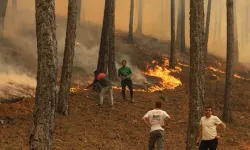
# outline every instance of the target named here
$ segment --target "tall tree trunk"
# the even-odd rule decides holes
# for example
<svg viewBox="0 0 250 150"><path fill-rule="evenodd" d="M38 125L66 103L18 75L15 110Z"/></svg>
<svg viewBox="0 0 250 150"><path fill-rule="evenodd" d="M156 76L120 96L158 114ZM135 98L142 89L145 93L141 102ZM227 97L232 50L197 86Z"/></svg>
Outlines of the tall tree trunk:
<svg viewBox="0 0 250 150"><path fill-rule="evenodd" d="M186 149L189 150L195 150L197 138L198 137L199 125L200 127L199 122L202 114L204 97L204 93L205 77L204 79L205 67L204 56L205 52L204 45L204 1L202 0L190 0L190 88L189 111L189 121L187 135L187 142Z"/></svg>
<svg viewBox="0 0 250 150"><path fill-rule="evenodd" d="M171 0L171 52L170 57L170 61L169 65L170 63L170 68L174 69L175 67L175 0Z"/></svg>
<svg viewBox="0 0 250 150"><path fill-rule="evenodd" d="M108 66L108 70L109 78L113 81L117 80L117 72L115 64L115 0L111 0L110 18L110 29L109 46L109 53Z"/></svg>
<svg viewBox="0 0 250 150"><path fill-rule="evenodd" d="M142 1L144 0L138 0L138 17L137 30L135 31L139 34L142 34L142 24L143 10L143 2Z"/></svg>
<svg viewBox="0 0 250 150"><path fill-rule="evenodd" d="M226 76L225 87L224 104L223 115L223 119L227 122L232 122L232 101L231 103L232 97L232 86L233 72L232 68L233 66L234 48L234 12L233 8L234 8L233 0L227 0L227 49L226 68Z"/></svg>
<svg viewBox="0 0 250 150"><path fill-rule="evenodd" d="M181 51L184 52L185 52L186 45L185 44L185 0L182 0L181 5L182 10L181 13Z"/></svg>
<svg viewBox="0 0 250 150"><path fill-rule="evenodd" d="M81 22L81 10L82 0L77 0L77 26L80 26Z"/></svg>
<svg viewBox="0 0 250 150"><path fill-rule="evenodd" d="M6 14L7 7L8 3L8 0L0 0L0 39L4 38L3 37L4 26L4 22Z"/></svg>
<svg viewBox="0 0 250 150"><path fill-rule="evenodd" d="M236 1L234 0L234 62L235 64L239 63L239 55L238 40L238 31L237 20Z"/></svg>
<svg viewBox="0 0 250 150"><path fill-rule="evenodd" d="M210 19L211 11L211 4L212 0L208 0L207 11L206 19L206 23L205 38L205 65L207 61L208 50L208 46L209 32Z"/></svg>
<svg viewBox="0 0 250 150"><path fill-rule="evenodd" d="M110 20L111 16L110 15L110 11L112 7L112 0L105 0L105 5L103 21L102 31L101 38L99 54L98 62L97 67L97 71L100 72L107 73L108 66L109 48L110 43L109 42L111 33L110 31L111 27L110 29L111 24Z"/></svg>
<svg viewBox="0 0 250 150"><path fill-rule="evenodd" d="M134 43L133 36L133 23L134 9L134 0L131 0L130 3L130 12L129 27L129 32L128 39L128 43L133 44Z"/></svg>
<svg viewBox="0 0 250 150"><path fill-rule="evenodd" d="M181 5L182 1L181 3L182 0L179 0L178 9L178 13L177 28L177 33L176 40L176 44L179 49L181 48L181 12L182 10Z"/></svg>
<svg viewBox="0 0 250 150"><path fill-rule="evenodd" d="M58 112L62 115L68 116L67 115L69 114L68 101L69 97L71 80L73 64L74 55L75 45L76 34L77 14L77 7L79 7L78 3L77 5L77 0L69 0L68 5L68 11L67 28L65 44L64 56L63 61L62 71L61 75L60 88L58 101L57 112Z"/></svg>
<svg viewBox="0 0 250 150"><path fill-rule="evenodd" d="M36 100L34 113L33 124L30 137L30 150L52 150L52 136L54 127L55 117L55 104L57 96L56 87L58 65L57 62L57 50L56 29L55 6L55 1L53 0L48 1L40 0L35 0L36 16L36 27L38 55L37 79L36 96Z"/></svg>

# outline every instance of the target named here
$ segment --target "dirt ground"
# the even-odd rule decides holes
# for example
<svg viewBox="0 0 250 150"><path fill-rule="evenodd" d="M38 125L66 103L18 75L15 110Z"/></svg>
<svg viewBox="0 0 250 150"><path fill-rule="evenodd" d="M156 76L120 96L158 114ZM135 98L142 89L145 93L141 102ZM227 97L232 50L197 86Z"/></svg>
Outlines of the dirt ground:
<svg viewBox="0 0 250 150"><path fill-rule="evenodd" d="M146 150L149 134L149 130L143 123L141 119L146 112L154 107L155 100L163 100L164 104L163 109L172 117L171 121L167 127L165 135L164 149L175 150L185 150L186 133L188 124L188 83L189 71L188 67L181 66L182 72L174 75L182 81L183 85L173 90L166 90L159 92L135 92L135 104L128 101L123 101L121 97L121 91L117 89L114 92L115 107L111 109L108 96L106 96L103 107L98 105L98 95L90 90L81 90L71 95L69 103L70 115L66 117L57 115L56 120L56 124L53 136L53 150ZM27 98L20 102L9 104L0 104L0 142L0 150L27 150L30 130L32 122L34 102L34 98ZM219 140L218 150L250 150L250 100L249 102L250 93L248 89L250 88L250 81L241 79L235 78L233 85L233 124L227 124L226 136ZM167 56L168 50L168 43L148 37L141 36L136 38L136 44L127 46L127 51L132 58L133 64L138 66L142 70L144 65L154 59L160 59L161 56ZM206 78L207 86L205 96L205 103L213 106L214 114L220 117L223 106L224 82L224 74L207 69ZM224 61L216 57L210 56L209 66L218 67L223 70L225 65ZM124 40L125 34L121 32L117 32L117 48ZM188 54L177 54L182 63L188 63ZM244 74L245 79L249 76L245 73L245 68L239 65L237 68L238 74ZM211 74L217 75L220 80L215 80L211 79ZM218 66L218 61L222 64ZM144 58L139 60L135 58ZM122 52L118 50L118 53Z"/></svg>

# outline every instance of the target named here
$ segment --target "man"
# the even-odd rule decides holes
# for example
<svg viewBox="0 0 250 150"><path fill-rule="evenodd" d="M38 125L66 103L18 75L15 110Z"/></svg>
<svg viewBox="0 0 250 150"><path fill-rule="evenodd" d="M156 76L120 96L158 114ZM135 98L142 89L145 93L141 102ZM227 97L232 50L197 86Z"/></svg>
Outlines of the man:
<svg viewBox="0 0 250 150"><path fill-rule="evenodd" d="M99 73L96 71L93 73L95 74L95 78L93 82L87 87L85 88L87 89L92 86L94 87L97 86L97 88L100 88L98 92L100 92L100 103L98 104L102 105L103 104L104 94L107 92L105 91L109 91L111 100L111 104L113 107L113 95L112 82L110 81L105 73Z"/></svg>
<svg viewBox="0 0 250 150"><path fill-rule="evenodd" d="M143 118L142 118L145 123L150 129L150 135L149 139L148 148L150 150L154 150L155 145L156 141L157 143L158 150L162 150L163 149L164 135L164 131L163 126L164 128L164 124L165 120L167 125L171 117L165 112L166 111L161 110L162 105L161 101L157 101L155 104L155 109L149 111L145 114Z"/></svg>
<svg viewBox="0 0 250 150"><path fill-rule="evenodd" d="M226 126L217 116L212 115L212 108L210 107L205 107L205 116L202 117L200 121L200 126L199 137L197 141L197 145L198 145L200 140L201 140L200 147L199 145L199 150L216 150L218 143L218 139L222 138L223 137L225 132ZM222 130L222 134L219 136L218 137L216 127L219 126Z"/></svg>
<svg viewBox="0 0 250 150"><path fill-rule="evenodd" d="M123 100L125 100L126 96L125 94L126 88L126 86L128 86L130 93L131 102L134 102L133 95L133 84L131 79L132 73L132 71L129 66L128 68L126 65L126 60L122 60L122 66L118 71L118 75L121 79L122 93Z"/></svg>

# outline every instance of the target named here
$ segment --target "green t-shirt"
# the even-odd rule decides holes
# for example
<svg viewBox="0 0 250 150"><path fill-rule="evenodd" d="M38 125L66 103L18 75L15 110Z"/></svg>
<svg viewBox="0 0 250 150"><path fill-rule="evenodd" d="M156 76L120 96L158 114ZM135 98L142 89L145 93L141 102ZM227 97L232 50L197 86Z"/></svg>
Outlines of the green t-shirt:
<svg viewBox="0 0 250 150"><path fill-rule="evenodd" d="M125 67L121 67L118 71L118 75L120 75L124 77L128 76L128 75L132 74L132 70L128 67L127 66ZM130 79L130 77L129 77L125 79Z"/></svg>

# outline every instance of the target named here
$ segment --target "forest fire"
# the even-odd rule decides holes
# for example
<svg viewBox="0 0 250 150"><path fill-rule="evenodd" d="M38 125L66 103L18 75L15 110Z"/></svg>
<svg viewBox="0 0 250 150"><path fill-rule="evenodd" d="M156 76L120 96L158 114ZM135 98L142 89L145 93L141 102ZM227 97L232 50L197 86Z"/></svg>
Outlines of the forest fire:
<svg viewBox="0 0 250 150"><path fill-rule="evenodd" d="M152 63L155 66L151 68L148 65L147 67L147 71L145 73L146 75L156 77L161 79L160 85L154 85L148 88L148 91L151 92L157 91L165 89L174 89L182 84L180 80L169 74L172 72L176 72L178 73L182 71L180 67L175 67L175 69L167 69L167 67L169 63L167 59L163 58L163 63L162 67L157 61L153 60Z"/></svg>
<svg viewBox="0 0 250 150"><path fill-rule="evenodd" d="M220 70L213 67L208 67L205 69L209 69L215 72L223 73L224 75L225 72ZM242 77L241 76L237 74L233 74L233 77L240 79L246 80L250 81L250 79Z"/></svg>

